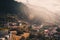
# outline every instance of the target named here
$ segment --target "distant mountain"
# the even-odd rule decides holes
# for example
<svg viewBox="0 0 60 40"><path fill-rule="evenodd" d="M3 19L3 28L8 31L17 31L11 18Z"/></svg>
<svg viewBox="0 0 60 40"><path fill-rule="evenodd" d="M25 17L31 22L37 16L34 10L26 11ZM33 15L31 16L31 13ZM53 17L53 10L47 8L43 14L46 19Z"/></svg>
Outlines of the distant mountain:
<svg viewBox="0 0 60 40"><path fill-rule="evenodd" d="M19 3L13 0L0 0L0 25L4 26L3 24L7 22L8 19L6 18L10 15L8 14L12 14L9 16L16 16L14 15L19 16L17 17L22 19L23 16L23 19L26 18L26 14L25 16L23 9L21 8L26 6L22 3L21 2ZM0 26L0 27L1 27L2 26Z"/></svg>

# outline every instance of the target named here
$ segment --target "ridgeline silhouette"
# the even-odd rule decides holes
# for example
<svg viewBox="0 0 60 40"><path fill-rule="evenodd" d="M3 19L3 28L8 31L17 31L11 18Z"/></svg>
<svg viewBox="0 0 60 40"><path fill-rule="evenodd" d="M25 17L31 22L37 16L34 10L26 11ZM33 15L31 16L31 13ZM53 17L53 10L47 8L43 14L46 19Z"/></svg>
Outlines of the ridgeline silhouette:
<svg viewBox="0 0 60 40"><path fill-rule="evenodd" d="M21 17L26 18L26 15L25 15L23 10L22 7L27 7L22 3L21 2L19 3L13 0L0 0L0 27L5 25L3 24L6 23L8 19L7 18L9 15L9 13L11 17L11 15L14 16L12 15L16 16L15 15L22 19L23 18Z"/></svg>

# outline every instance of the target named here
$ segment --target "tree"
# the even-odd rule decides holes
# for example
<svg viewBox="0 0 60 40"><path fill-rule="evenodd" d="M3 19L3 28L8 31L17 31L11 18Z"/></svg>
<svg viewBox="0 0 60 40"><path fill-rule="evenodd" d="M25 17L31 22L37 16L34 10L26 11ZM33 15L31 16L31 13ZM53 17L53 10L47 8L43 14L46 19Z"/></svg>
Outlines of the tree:
<svg viewBox="0 0 60 40"><path fill-rule="evenodd" d="M19 16L17 17L22 18L22 15L25 19L26 17L26 16L23 11L22 7L27 7L22 3L21 2L19 3L13 0L0 0L0 23L2 24L6 23L8 21L6 20L10 20L6 18L10 15L7 14L11 14L11 16ZM3 26L4 26L5 25L3 25Z"/></svg>
<svg viewBox="0 0 60 40"><path fill-rule="evenodd" d="M60 28L57 28L56 31L59 32L60 32Z"/></svg>

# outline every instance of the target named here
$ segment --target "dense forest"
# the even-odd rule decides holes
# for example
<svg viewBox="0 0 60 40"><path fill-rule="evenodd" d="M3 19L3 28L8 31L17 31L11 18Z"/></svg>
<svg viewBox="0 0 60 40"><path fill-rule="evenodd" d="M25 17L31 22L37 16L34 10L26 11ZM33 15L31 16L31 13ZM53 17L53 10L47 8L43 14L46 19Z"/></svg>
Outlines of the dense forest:
<svg viewBox="0 0 60 40"><path fill-rule="evenodd" d="M21 2L19 3L13 0L0 0L0 27L3 27L5 23L8 23L6 22L10 20L11 22L12 20L9 19L9 16L18 16L18 18L22 19L26 18L26 16L22 10L23 10L22 7L27 7L22 3ZM13 18L13 20L14 20L14 19Z"/></svg>

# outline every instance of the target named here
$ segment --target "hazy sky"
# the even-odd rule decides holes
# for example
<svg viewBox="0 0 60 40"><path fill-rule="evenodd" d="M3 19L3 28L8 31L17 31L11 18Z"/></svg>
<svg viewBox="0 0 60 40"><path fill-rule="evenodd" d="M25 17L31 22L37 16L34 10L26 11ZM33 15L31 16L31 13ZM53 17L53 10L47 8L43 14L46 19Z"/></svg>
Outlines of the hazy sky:
<svg viewBox="0 0 60 40"><path fill-rule="evenodd" d="M55 12L59 12L60 10L60 0L28 0L28 3L32 5L43 7L44 7L49 10ZM27 0L17 0L17 1L25 3L27 3Z"/></svg>
<svg viewBox="0 0 60 40"><path fill-rule="evenodd" d="M21 2L27 5L28 5L28 6L30 9L30 15L32 14L34 16L38 16L36 17L41 19L42 17L42 20L50 22L59 22L60 18L60 0L17 0L15 1ZM41 15L42 15L42 16L41 17ZM31 17L32 17L33 16L31 16Z"/></svg>

